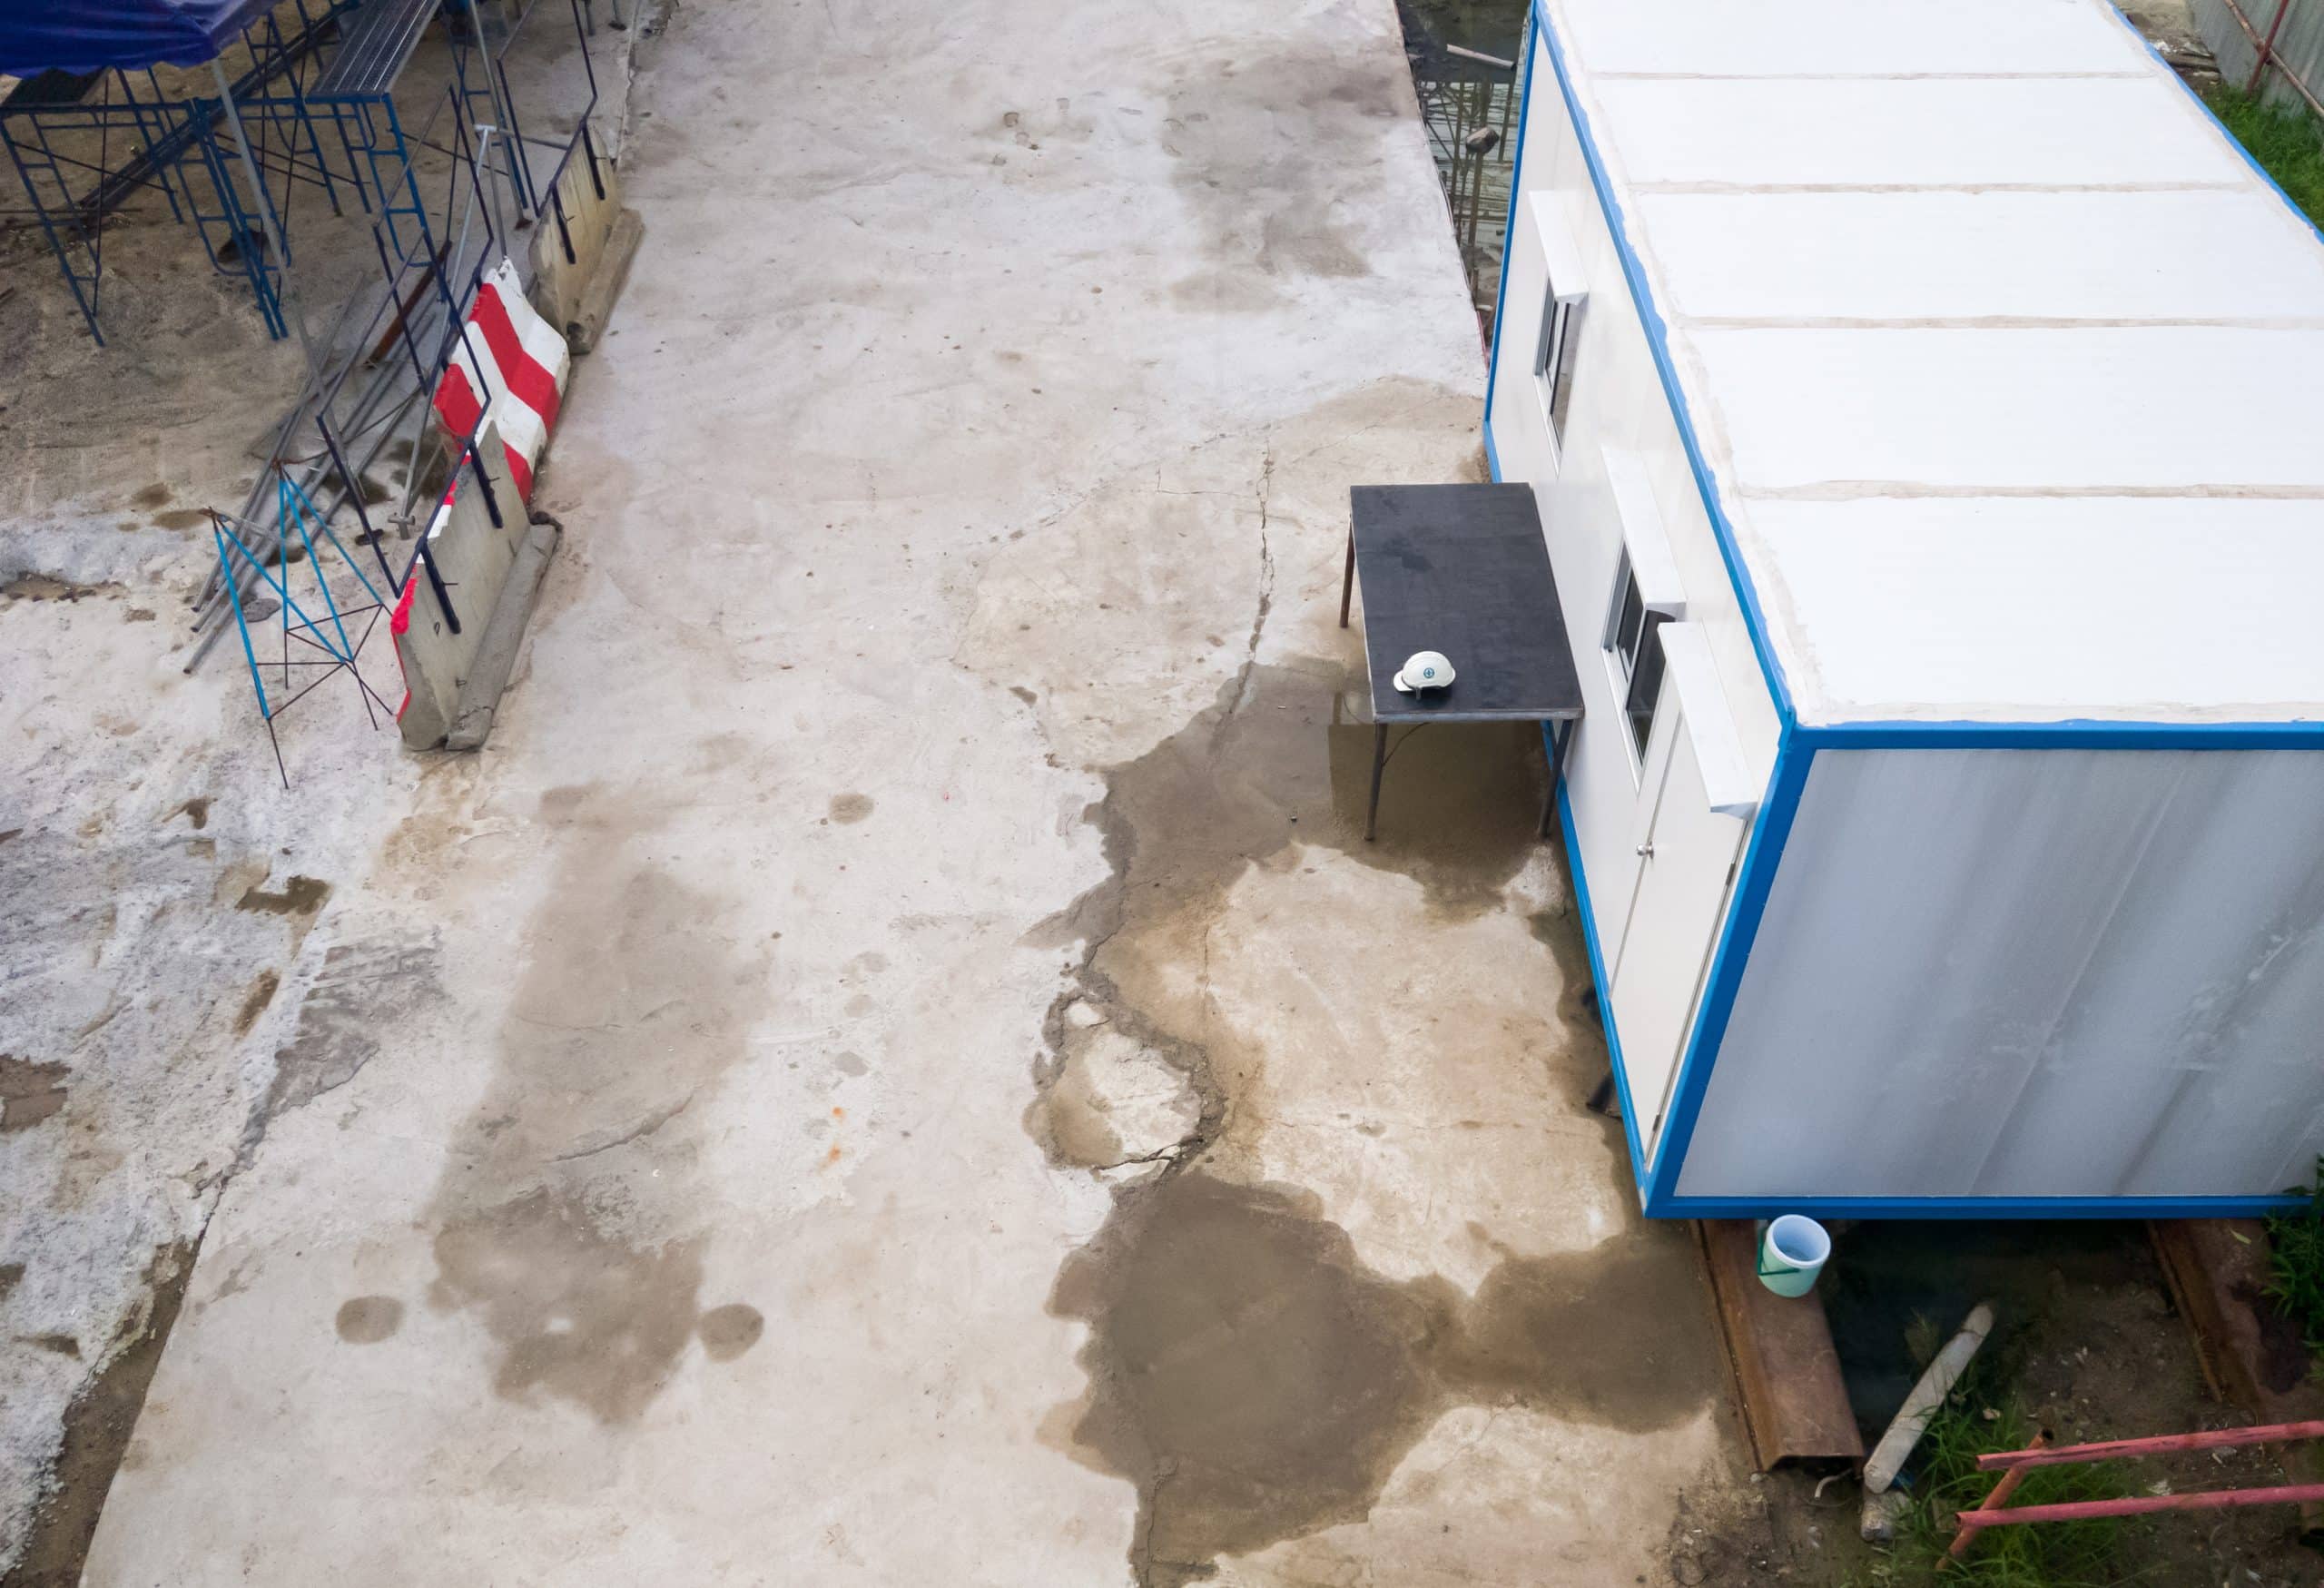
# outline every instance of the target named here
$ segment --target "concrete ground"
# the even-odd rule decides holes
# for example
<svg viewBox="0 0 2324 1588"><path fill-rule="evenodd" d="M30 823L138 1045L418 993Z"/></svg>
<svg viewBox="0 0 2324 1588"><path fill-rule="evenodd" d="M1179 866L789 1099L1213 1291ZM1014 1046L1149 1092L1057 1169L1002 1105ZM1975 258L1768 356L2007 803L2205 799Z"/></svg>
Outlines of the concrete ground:
<svg viewBox="0 0 2324 1588"><path fill-rule="evenodd" d="M568 527L527 659L480 755L409 758L342 716L302 739L295 814L259 777L248 704L212 678L172 695L119 607L186 567L159 546L120 587L0 611L7 680L34 677L47 710L16 705L12 736L37 749L23 835L1 843L10 981L43 989L39 1030L5 1046L110 1097L87 1041L206 1078L202 1098L111 1112L71 1091L8 1144L55 1138L148 1210L123 1229L103 1308L93 1267L37 1260L81 1183L61 1169L20 1183L41 1202L35 1252L0 1312L18 1337L61 1331L77 1307L101 1320L56 1385L83 1385L139 1334L172 1264L193 1263L86 1561L89 1583L683 1582L1170 1584L1702 1582L1689 1529L1747 1507L1707 1294L1683 1229L1643 1226L1614 1129L1580 1108L1601 1065L1562 872L1537 842L1539 748L1516 731L1439 728L1397 752L1375 846L1360 840L1367 729L1355 634L1334 626L1350 483L1476 478L1482 360L1386 1L683 5L642 63L624 169L648 226L627 294L600 351L581 361L542 497ZM16 655L67 626L134 679L165 755L86 728L96 670Z"/></svg>

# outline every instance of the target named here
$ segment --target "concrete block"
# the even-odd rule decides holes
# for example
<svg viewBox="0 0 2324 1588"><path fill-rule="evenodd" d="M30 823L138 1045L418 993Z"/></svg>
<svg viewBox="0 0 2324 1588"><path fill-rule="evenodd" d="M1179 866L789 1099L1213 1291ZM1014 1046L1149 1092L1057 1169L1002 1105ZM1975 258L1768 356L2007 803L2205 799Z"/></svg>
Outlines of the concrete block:
<svg viewBox="0 0 2324 1588"><path fill-rule="evenodd" d="M633 259L643 239L643 221L635 210L623 210L616 219L596 270L583 291L576 317L564 327L571 350L577 354L591 351L602 335L627 277Z"/></svg>
<svg viewBox="0 0 2324 1588"><path fill-rule="evenodd" d="M497 429L487 420L479 431L476 450L490 495L479 485L474 470L462 465L452 490L427 529L428 547L450 597L450 612L438 601L423 568L414 567L415 590L408 626L394 637L410 698L398 722L404 742L412 748L431 748L443 742L457 714L462 689L483 644L489 620L527 528L524 506L508 469Z"/></svg>
<svg viewBox="0 0 2324 1588"><path fill-rule="evenodd" d="M623 213L618 168L611 162L600 157L592 167L586 154L576 154L553 188L551 200L536 227L530 249L532 273L531 301L553 327L569 328L581 308L583 296L603 263L616 219Z"/></svg>
<svg viewBox="0 0 2324 1588"><path fill-rule="evenodd" d="M507 685L542 581L563 533L556 520L545 515L532 523L504 583L485 629L445 736L446 748L458 751L478 750L489 735L499 700Z"/></svg>

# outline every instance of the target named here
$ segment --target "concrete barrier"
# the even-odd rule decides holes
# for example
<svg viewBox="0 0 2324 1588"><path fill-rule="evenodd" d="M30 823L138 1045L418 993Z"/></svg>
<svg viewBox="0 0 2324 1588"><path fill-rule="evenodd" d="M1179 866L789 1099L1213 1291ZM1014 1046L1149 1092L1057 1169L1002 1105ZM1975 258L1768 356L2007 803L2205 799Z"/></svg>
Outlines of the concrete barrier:
<svg viewBox="0 0 2324 1588"><path fill-rule="evenodd" d="M416 564L390 627L408 692L397 717L404 744L418 750L442 745L459 709L461 691L485 643L490 619L528 528L526 508L494 424L487 419L478 432L474 454L490 488L488 498L469 461L460 463L448 493L427 531L428 548L449 597L448 615L422 567Z"/></svg>
<svg viewBox="0 0 2324 1588"><path fill-rule="evenodd" d="M563 332L541 315L521 290L513 262L504 258L482 281L433 399L433 408L453 456L487 416L498 429L506 459L522 498L530 498L535 468L555 426L572 360Z"/></svg>
<svg viewBox="0 0 2324 1588"><path fill-rule="evenodd" d="M636 212L622 208L619 172L611 161L599 157L593 163L586 151L576 152L551 192L531 244L533 304L548 321L564 332L573 352L586 352L596 344L644 232Z"/></svg>

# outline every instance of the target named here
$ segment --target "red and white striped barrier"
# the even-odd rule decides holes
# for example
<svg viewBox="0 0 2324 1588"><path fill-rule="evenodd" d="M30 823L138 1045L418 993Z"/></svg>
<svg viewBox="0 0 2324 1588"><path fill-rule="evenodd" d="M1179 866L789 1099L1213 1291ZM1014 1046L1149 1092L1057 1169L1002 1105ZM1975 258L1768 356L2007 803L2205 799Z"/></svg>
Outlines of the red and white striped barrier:
<svg viewBox="0 0 2324 1588"><path fill-rule="evenodd" d="M463 443L475 434L479 421L488 417L499 430L509 469L520 495L528 499L532 492L534 468L553 428L570 370L570 353L565 338L535 311L522 291L513 263L505 257L482 281L468 318L468 333L457 341L432 404L448 434Z"/></svg>

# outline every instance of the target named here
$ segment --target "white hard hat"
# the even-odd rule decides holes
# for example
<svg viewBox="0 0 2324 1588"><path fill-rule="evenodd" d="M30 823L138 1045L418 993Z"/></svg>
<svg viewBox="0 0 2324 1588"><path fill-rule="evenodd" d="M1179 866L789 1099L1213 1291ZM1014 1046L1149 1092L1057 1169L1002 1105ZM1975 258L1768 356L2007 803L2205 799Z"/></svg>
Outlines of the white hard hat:
<svg viewBox="0 0 2324 1588"><path fill-rule="evenodd" d="M1448 687L1454 681L1455 672L1448 658L1435 651L1423 651L1411 656L1392 681L1394 687L1401 692Z"/></svg>

